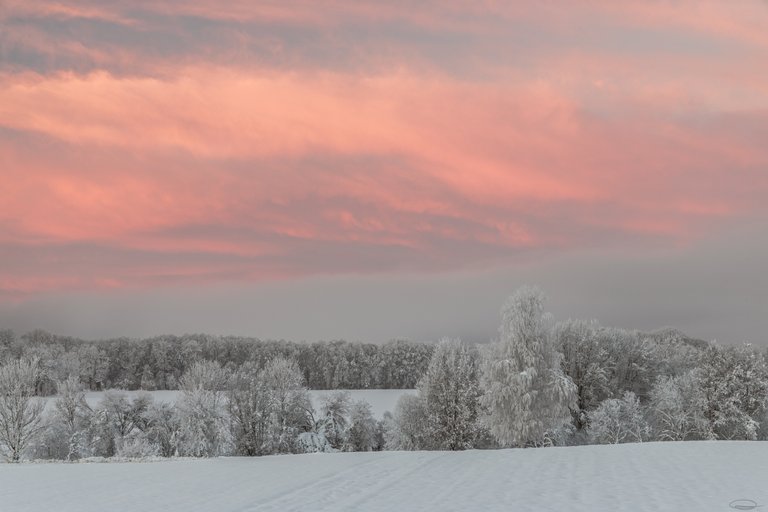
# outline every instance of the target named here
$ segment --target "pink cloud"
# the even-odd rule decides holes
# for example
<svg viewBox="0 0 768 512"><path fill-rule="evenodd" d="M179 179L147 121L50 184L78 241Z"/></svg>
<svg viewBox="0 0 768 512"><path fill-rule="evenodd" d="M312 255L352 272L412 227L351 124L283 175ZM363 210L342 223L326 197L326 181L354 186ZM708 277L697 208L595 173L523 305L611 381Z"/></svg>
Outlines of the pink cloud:
<svg viewBox="0 0 768 512"><path fill-rule="evenodd" d="M213 64L205 54L179 63L150 58L152 73L137 65L129 75L101 69L87 73L6 71L0 75L0 136L0 249L13 256L0 270L0 288L18 294L60 289L150 286L171 281L256 280L325 273L442 270L511 262L524 253L598 246L686 243L719 224L766 216L768 149L757 134L768 129L768 80L753 69L767 55L757 20L739 31L739 21L756 15L751 7L728 14L713 4L703 4L690 16L691 3L590 7L602 15L601 23L676 27L753 46L736 62L699 55L622 54L609 48L545 52L523 67L487 61L488 75L470 76L404 61L401 66L365 72ZM465 13L467 30L482 29L486 13L457 1L440 9L432 2L410 11L403 4L328 4L326 10L235 2L218 15L212 4L197 1L174 8L169 4L135 4L142 9L240 19L289 20L300 25L333 22L334 14L374 20L404 18L436 30L454 30ZM95 19L136 26L121 3L71 5L33 2L11 6L27 15ZM526 18L546 26L548 31L568 33L567 16L560 10L514 4L489 9L501 19ZM75 44L64 51L80 51L95 62L140 63L143 55L129 48L117 56ZM44 51L53 36L32 31L27 34L29 44ZM575 15L578 23L589 24L587 15Z"/></svg>

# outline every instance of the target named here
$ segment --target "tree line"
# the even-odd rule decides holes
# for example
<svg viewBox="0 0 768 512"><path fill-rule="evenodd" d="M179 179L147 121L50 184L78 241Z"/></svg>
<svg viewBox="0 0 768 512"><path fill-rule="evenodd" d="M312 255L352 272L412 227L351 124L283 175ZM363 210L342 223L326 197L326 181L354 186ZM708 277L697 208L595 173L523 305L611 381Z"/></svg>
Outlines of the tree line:
<svg viewBox="0 0 768 512"><path fill-rule="evenodd" d="M11 360L0 366L0 452L8 461L15 462L25 457L34 459L71 460L114 457L135 458L184 456L203 457L230 455L250 456L293 453L381 450L384 446L383 423L373 418L370 405L363 401L352 401L348 391L336 391L325 396L318 410L314 408L298 364L293 360L277 357L261 368L247 363L233 372L227 372L216 361L195 362L180 379L180 392L177 401L171 404L154 400L149 392L141 392L131 397L124 391L109 390L95 407L90 406L85 399L85 390L76 376L57 382L57 395L49 399L35 396L35 384L40 371L37 361L21 359Z"/></svg>
<svg viewBox="0 0 768 512"><path fill-rule="evenodd" d="M19 350L18 344L7 344L0 368L0 449L10 461L24 456L63 459L87 457L255 455L346 450L447 450L660 441L735 439L768 439L768 354L749 346L724 346L693 339L671 328L650 334L603 326L593 321L569 320L556 323L544 308L544 296L540 289L523 287L503 305L498 339L489 344L470 345L447 338L433 346L398 342L376 348L379 382L413 382L417 393L402 395L393 412L375 420L365 402L352 403L345 392L330 394L317 412L308 398L308 377L331 379L348 363L327 357L329 346L343 353L355 353L364 346L341 342L307 345L304 350L285 342L268 343L263 346L297 350L287 355L279 350L253 350L234 365L220 338L191 358L176 383L181 392L176 404L154 403L148 393L129 400L123 392L108 392L98 406L92 408L84 401L84 390L93 383L81 372L86 363L63 365L72 372L58 375L40 357L40 347L62 346L66 355L95 347L87 343L31 343ZM56 376L52 411L45 414L39 398L41 383ZM319 354L311 363L300 355Z"/></svg>
<svg viewBox="0 0 768 512"><path fill-rule="evenodd" d="M280 357L296 361L306 384L311 389L412 389L425 370L434 345L396 339L383 345L342 341L300 343L243 337L196 334L180 336L167 335L143 339L123 338L87 341L36 330L17 337L11 330L0 330L0 361L10 358L36 360L41 368L37 385L37 394L48 395L56 392L56 382L75 375L88 390L95 391L117 388L128 390L175 390L180 388L180 378L198 361L215 361L226 371L233 372L244 365L254 365L262 369L272 359Z"/></svg>

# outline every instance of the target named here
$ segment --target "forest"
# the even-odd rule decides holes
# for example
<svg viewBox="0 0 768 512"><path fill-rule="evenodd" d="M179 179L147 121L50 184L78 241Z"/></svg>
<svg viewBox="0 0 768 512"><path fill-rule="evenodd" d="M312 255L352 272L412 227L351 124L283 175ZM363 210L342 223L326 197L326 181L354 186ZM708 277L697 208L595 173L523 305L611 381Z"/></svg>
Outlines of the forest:
<svg viewBox="0 0 768 512"><path fill-rule="evenodd" d="M672 328L649 333L602 326L595 321L569 320L557 322L545 310L545 297L539 288L522 287L503 305L498 338L486 344L469 344L448 337L434 344L397 341L382 345L336 342L307 344L199 335L132 340L83 341L36 331L17 338L9 331L3 331L0 347L0 450L7 460L36 459L72 460L96 457L145 457L246 455L343 451L405 450L452 450L662 441L768 439L768 353L748 345L730 346L690 338ZM342 389L415 388L415 394L403 394L392 412L376 419L365 401L353 401ZM156 403L149 394L109 391L95 408L85 403L85 391L114 388L130 390L180 389L176 404ZM315 410L308 396L308 389L337 389Z"/></svg>
<svg viewBox="0 0 768 512"><path fill-rule="evenodd" d="M247 363L263 368L272 358L281 357L296 361L301 370L306 386L311 389L412 389L427 367L434 345L397 339L382 345L341 341L301 343L241 337L198 334L178 336L171 335L142 339L123 338L87 341L36 330L18 337L11 330L0 330L0 359L35 359L41 368L37 389L39 396L56 393L55 381L76 375L87 390L96 391L116 388L128 390L178 390L181 377L197 361L214 361L227 371L232 371Z"/></svg>

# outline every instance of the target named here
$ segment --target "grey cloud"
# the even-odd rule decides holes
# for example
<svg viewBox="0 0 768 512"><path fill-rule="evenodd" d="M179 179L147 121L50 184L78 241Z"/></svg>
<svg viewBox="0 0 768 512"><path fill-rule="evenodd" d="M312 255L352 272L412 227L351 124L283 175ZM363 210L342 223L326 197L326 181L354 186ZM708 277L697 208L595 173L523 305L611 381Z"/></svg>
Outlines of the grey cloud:
<svg viewBox="0 0 768 512"><path fill-rule="evenodd" d="M203 60L211 64L268 67L280 69L336 69L366 72L382 68L424 64L461 76L480 78L494 69L529 68L541 58L561 55L564 48L589 52L611 50L623 55L677 54L690 56L737 55L745 49L735 41L672 28L634 26L631 20L597 19L595 14L573 17L570 29L548 24L543 19L503 18L488 14L440 12L436 24L419 23L407 16L373 19L339 15L330 26L298 21L220 18L165 12L145 7L102 6L134 22L125 23L103 18L63 17L59 15L21 14L8 16L0 33L1 70L32 69L42 73L63 70L83 72L105 69L116 74L160 74L168 63ZM70 49L79 45L113 56L104 62ZM30 46L29 37L44 43Z"/></svg>
<svg viewBox="0 0 768 512"><path fill-rule="evenodd" d="M474 269L458 273L422 275L384 274L375 277L331 276L254 284L172 287L143 291L56 294L15 303L0 303L0 326L22 331L36 327L83 337L144 336L160 333L205 332L303 340L344 338L352 340L383 341L397 336L431 341L443 335L459 335L469 340L484 341L496 335L499 308L506 295L523 283L541 284L549 296L549 308L557 318L596 318L604 324L649 330L670 325L681 329L693 336L729 343L749 342L768 346L768 275L763 268L768 256L768 226L765 222L683 249L663 249L631 255L625 251L573 253L560 257L545 256L511 268Z"/></svg>

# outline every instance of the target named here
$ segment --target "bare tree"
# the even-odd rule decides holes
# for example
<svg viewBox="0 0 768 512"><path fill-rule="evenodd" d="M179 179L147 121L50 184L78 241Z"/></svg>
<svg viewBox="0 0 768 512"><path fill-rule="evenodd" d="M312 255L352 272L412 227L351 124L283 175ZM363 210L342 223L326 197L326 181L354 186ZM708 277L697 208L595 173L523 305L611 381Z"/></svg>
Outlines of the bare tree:
<svg viewBox="0 0 768 512"><path fill-rule="evenodd" d="M7 459L12 462L18 462L26 449L43 428L42 417L44 403L34 397L36 383L39 377L39 369L36 361L20 360L12 360L0 367L0 450Z"/></svg>

